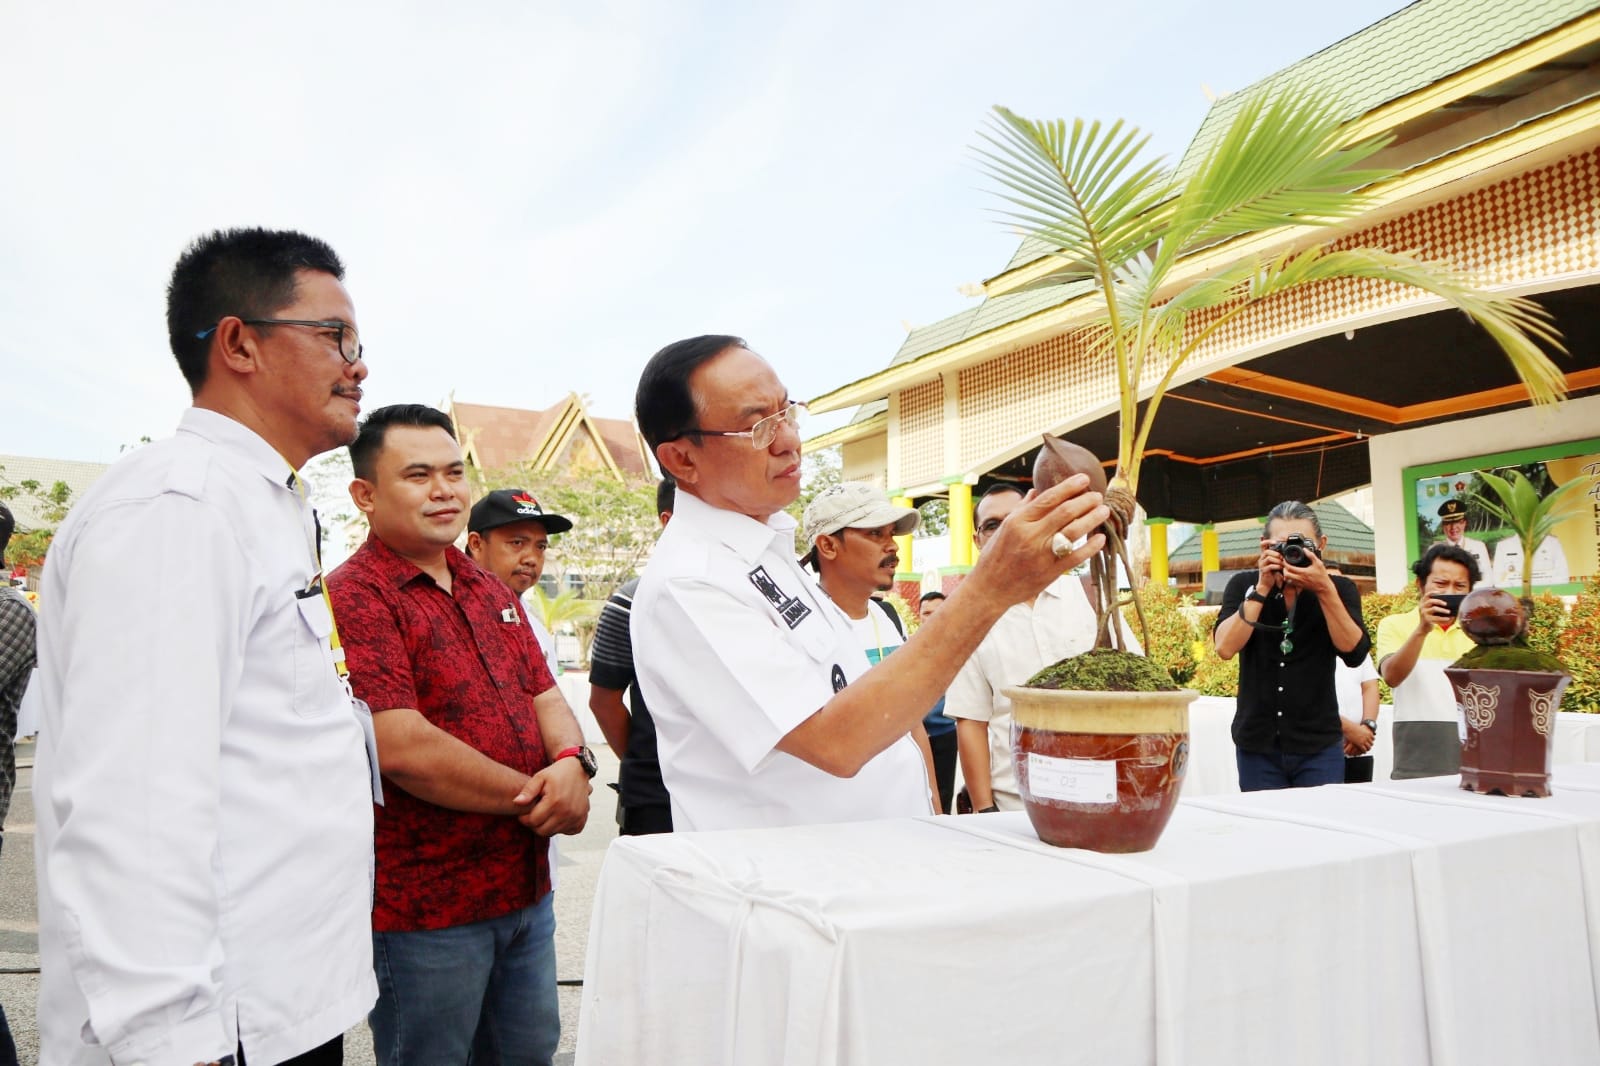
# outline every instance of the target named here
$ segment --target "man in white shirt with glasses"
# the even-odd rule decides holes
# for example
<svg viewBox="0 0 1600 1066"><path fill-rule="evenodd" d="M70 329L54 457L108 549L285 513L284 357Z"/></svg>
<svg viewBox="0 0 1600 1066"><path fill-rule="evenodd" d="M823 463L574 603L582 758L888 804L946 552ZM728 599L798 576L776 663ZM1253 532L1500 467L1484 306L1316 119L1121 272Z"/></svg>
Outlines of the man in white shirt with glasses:
<svg viewBox="0 0 1600 1066"><path fill-rule="evenodd" d="M376 999L370 932L374 779L370 734L343 680L343 657L321 577L318 524L298 472L312 457L353 440L366 370L342 263L325 243L297 233L244 228L211 233L185 250L168 289L168 339L194 397L173 437L141 447L119 461L75 505L54 539L45 568L37 677L42 711L35 772L41 973L39 1016L42 1064L270 1063L333 1066L342 1060L342 1033L360 1022ZM134 595L127 582L132 563L154 593Z"/></svg>
<svg viewBox="0 0 1600 1066"><path fill-rule="evenodd" d="M1101 547L1106 509L1083 477L1073 478L1023 504L996 534L987 553L944 607L893 655L871 666L848 619L802 571L795 557L794 520L783 511L800 494L800 412L773 368L736 336L708 335L677 342L655 353L641 376L636 398L637 421L659 464L679 485L675 512L642 578L632 620L636 668L656 721L663 776L671 797L675 831L840 822L931 813L925 762L910 735L991 625L1012 604L1031 597Z"/></svg>

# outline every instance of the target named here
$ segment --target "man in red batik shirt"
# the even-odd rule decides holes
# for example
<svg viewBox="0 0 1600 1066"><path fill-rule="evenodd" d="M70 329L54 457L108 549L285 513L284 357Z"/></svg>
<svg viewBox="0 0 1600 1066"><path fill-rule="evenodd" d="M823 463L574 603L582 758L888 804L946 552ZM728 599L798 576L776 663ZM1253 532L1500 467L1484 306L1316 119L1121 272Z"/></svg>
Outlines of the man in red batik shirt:
<svg viewBox="0 0 1600 1066"><path fill-rule="evenodd" d="M441 1063L549 1064L559 1039L548 836L581 831L587 816L594 764L574 717L555 686L516 597L503 582L452 546L467 520L469 496L462 456L447 415L423 405L395 405L370 413L350 448L355 479L350 494L372 526L366 543L329 577L329 586L355 692L372 707L385 796L376 818L376 885L372 932L380 997L370 1019L379 1066L436 1066Z"/></svg>

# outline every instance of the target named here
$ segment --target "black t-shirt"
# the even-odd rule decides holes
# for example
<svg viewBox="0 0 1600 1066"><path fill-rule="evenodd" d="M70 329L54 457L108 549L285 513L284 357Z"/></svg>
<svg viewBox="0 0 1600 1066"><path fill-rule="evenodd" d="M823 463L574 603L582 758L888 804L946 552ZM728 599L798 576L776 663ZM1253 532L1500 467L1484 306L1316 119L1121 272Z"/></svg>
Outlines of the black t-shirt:
<svg viewBox="0 0 1600 1066"><path fill-rule="evenodd" d="M628 809L669 804L669 795L661 777L655 727L639 687L633 663L629 625L633 598L640 580L636 578L623 585L602 608L591 650L590 682L603 688L629 691L631 718L627 748L621 755L619 785L621 806Z"/></svg>
<svg viewBox="0 0 1600 1066"><path fill-rule="evenodd" d="M1334 648L1321 604L1315 595L1302 590L1296 599L1288 654L1281 649L1287 601L1275 594L1262 607L1257 622L1270 628L1253 628L1250 639L1239 654L1239 692L1232 734L1236 746L1243 751L1266 753L1278 750L1293 754L1314 754L1343 739L1334 681L1335 657L1354 667L1369 653L1370 641L1364 630L1359 592L1349 579L1334 575L1333 582L1348 615L1363 632L1356 646L1347 653ZM1226 587L1217 627L1238 611L1258 580L1258 571L1236 573Z"/></svg>

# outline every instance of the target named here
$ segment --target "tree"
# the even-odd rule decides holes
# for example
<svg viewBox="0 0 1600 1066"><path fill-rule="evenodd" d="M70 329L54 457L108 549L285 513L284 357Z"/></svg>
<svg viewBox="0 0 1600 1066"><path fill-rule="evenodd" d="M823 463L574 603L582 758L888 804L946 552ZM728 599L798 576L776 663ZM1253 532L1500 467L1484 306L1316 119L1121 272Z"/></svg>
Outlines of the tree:
<svg viewBox="0 0 1600 1066"><path fill-rule="evenodd" d="M1267 256L1253 238L1294 227L1336 225L1357 218L1374 204L1366 190L1394 173L1367 165L1387 137L1347 145L1340 104L1319 90L1292 87L1280 92L1257 91L1246 97L1222 135L1195 169L1182 176L1161 161L1142 158L1149 138L1123 123L1033 121L997 106L979 154L1009 207L1001 213L1047 247L1058 268L1047 283L1080 286L1091 313L1085 330L1092 358L1108 360L1116 375L1120 414L1116 468L1106 495L1113 517L1106 525L1107 549L1097 566L1101 626L1111 616L1113 640L1122 643L1114 577L1122 539L1133 522L1141 462L1163 396L1186 361L1214 334L1253 306L1301 287L1341 279L1371 279L1424 290L1467 314L1498 343L1535 403L1553 402L1565 394L1564 378L1537 342L1562 350L1548 312L1529 300L1494 294L1452 265L1373 247L1331 249L1326 243ZM1198 250L1222 257L1231 247L1237 253L1217 270L1195 275L1185 258Z"/></svg>
<svg viewBox="0 0 1600 1066"><path fill-rule="evenodd" d="M799 524L796 529L796 555L803 555L809 548L802 540L804 511L811 501L825 489L840 484L842 480L842 461L838 448L828 448L817 452L804 454L802 458L801 489L798 498L785 509Z"/></svg>
<svg viewBox="0 0 1600 1066"><path fill-rule="evenodd" d="M14 533L6 550L7 562L28 569L41 565L56 531L69 510L72 491L66 482L58 480L48 487L33 478L12 482L4 477L4 468L0 466L0 502L26 501L33 516L28 529Z"/></svg>
<svg viewBox="0 0 1600 1066"><path fill-rule="evenodd" d="M340 560L354 551L365 538L368 529L365 517L355 507L349 493L349 486L354 476L347 448L339 448L313 458L301 471L308 495L324 532L324 567L329 570Z"/></svg>

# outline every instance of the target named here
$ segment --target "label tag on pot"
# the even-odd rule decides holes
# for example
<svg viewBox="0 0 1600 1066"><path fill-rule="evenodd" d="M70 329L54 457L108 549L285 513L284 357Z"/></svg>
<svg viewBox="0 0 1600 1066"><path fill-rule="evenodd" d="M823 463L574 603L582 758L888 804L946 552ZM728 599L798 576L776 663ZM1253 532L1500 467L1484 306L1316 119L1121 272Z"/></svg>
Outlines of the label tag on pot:
<svg viewBox="0 0 1600 1066"><path fill-rule="evenodd" d="M1058 758L1029 753L1027 759L1028 787L1034 797L1083 804L1112 804L1117 801L1116 762L1112 760L1091 760Z"/></svg>

